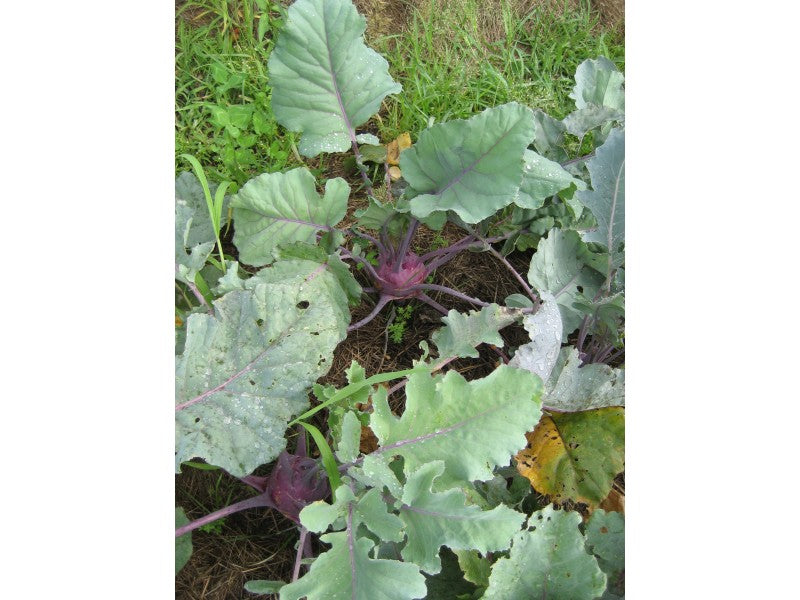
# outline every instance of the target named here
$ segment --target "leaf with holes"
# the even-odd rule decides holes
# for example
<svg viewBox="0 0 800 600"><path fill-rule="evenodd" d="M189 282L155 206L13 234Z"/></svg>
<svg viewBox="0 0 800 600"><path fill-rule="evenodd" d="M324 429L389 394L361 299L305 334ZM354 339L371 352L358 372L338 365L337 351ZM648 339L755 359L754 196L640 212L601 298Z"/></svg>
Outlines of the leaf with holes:
<svg viewBox="0 0 800 600"><path fill-rule="evenodd" d="M324 197L320 197L316 190L316 179L306 168L298 168L284 173L265 173L248 181L231 201L236 228L233 242L239 251L240 262L255 266L261 266L271 263L275 259L274 252L278 246L299 242L314 244L317 233L322 233L341 221L345 216L350 189L348 184L341 178L327 180Z"/></svg>
<svg viewBox="0 0 800 600"><path fill-rule="evenodd" d="M400 155L400 164L403 175L415 195L410 202L412 215L425 218L433 212L452 210L466 223L476 223L492 215L515 200L523 177L523 154L535 135L532 110L514 102L494 108L490 108L467 120L454 120L425 129L420 135L416 144Z"/></svg>
<svg viewBox="0 0 800 600"><path fill-rule="evenodd" d="M535 598L549 598L555 600L591 600L601 595L606 587L606 577L599 567L596 559L586 551L584 538L579 529L581 518L577 512L555 511L551 505L532 514L528 521L528 528L515 535L509 557L498 560L492 570L483 600L529 600Z"/></svg>
<svg viewBox="0 0 800 600"><path fill-rule="evenodd" d="M620 407L609 407L589 411L570 413L556 413L544 416L534 430L527 434L529 446L516 455L517 467L522 475L529 479L536 490L551 497L555 503L570 500L596 506L605 499L611 489L615 476L624 470L624 409Z"/></svg>
<svg viewBox="0 0 800 600"><path fill-rule="evenodd" d="M342 152L350 148L355 135L355 128L363 124L378 111L386 95L400 93L403 88L390 77L386 60L363 43L366 20L357 11L350 0L298 0L289 9L285 26L278 37L268 63L272 110L278 123L290 130L303 132L298 148L304 156L312 157L322 152Z"/></svg>
<svg viewBox="0 0 800 600"><path fill-rule="evenodd" d="M477 311L473 310L468 313L460 313L455 310L450 310L447 316L441 317L445 326L433 332L431 338L437 347L440 359L454 357L468 357L477 358L479 354L476 347L483 343L491 344L500 347L504 346L504 341L499 334L499 330L519 319L522 313L518 310L492 304Z"/></svg>
<svg viewBox="0 0 800 600"><path fill-rule="evenodd" d="M258 466L272 461L286 445L284 434L288 421L308 406L308 393L310 386L330 368L334 348L345 337L349 316L346 297L335 277L321 265L310 261L281 261L245 281L245 289L230 292L214 303L215 315L193 314L188 318L185 350L176 362L176 470L184 460L201 457L239 477L246 476Z"/></svg>

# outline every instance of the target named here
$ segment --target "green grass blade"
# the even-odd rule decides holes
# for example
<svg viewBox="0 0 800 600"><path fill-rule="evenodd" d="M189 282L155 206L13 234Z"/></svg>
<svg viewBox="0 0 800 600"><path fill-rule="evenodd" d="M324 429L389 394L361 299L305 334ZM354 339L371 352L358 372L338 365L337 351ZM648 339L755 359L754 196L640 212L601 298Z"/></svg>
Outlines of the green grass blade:
<svg viewBox="0 0 800 600"><path fill-rule="evenodd" d="M318 447L321 455L322 462L328 476L332 494L341 484L341 480L335 458L329 445L318 428L306 422L299 423L310 433Z"/></svg>

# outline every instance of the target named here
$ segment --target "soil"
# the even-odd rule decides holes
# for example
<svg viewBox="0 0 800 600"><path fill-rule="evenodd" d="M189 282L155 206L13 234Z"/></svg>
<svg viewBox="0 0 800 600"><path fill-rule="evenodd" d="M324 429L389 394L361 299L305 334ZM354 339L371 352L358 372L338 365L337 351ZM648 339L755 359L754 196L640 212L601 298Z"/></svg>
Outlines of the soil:
<svg viewBox="0 0 800 600"><path fill-rule="evenodd" d="M298 537L295 524L276 511L268 509L252 509L228 516L216 530L192 532L193 553L191 559L176 577L176 600L235 600L254 597L244 591L244 583L256 579L291 581ZM351 334L337 347L330 372L320 382L340 387L346 384L344 371L354 359L370 374L408 368L421 356L419 341L429 340L432 332L441 326L440 314L425 304L412 301L414 309L402 340L397 344L388 336L387 325L392 305L385 308L373 321ZM522 291L513 276L491 254L465 252L436 272L436 282L485 301L502 303L504 297ZM176 506L182 506L191 521L216 510L253 495L252 489L221 471L207 471L186 467L175 479ZM360 12L368 18L367 39L401 32L407 23L413 8L426 4L426 0L353 0ZM448 365L471 379L487 376L501 361L498 352L483 345L478 359L461 359ZM624 0L599 0L593 4L605 25L624 33ZM360 185L360 180L343 155L326 156L327 177L343 176L355 191ZM500 331L507 347L515 347L530 340L521 326L515 325ZM432 248L434 233L422 227L415 237L412 247L419 255ZM448 309L467 311L476 307L457 299L433 292L432 297ZM521 274L527 271L531 252L513 254L508 259ZM353 310L352 323L367 315L373 306L365 293L365 300ZM353 211L366 206L366 196L352 197L345 224L353 221ZM447 225L441 234L450 244L464 236L455 226ZM563 3L555 0L517 0L520 9L542 3L563 7ZM390 403L396 412L402 412L404 397L402 390L393 394ZM225 252L235 256L238 252L231 242L232 230L224 241ZM256 471L255 475L268 475L273 465L265 465ZM624 502L624 477L623 473L616 481ZM193 21L198 16L184 11L182 18ZM289 432L289 448L294 447L293 432ZM315 555L323 550L315 540ZM324 425L321 412L317 425ZM184 3L176 0L176 10ZM369 285L365 278L361 285Z"/></svg>

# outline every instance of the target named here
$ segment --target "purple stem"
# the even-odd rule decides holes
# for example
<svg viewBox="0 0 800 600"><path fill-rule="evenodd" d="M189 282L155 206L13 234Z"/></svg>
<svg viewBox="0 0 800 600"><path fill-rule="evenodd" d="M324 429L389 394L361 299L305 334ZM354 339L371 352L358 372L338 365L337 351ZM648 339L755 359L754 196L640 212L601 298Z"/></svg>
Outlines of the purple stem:
<svg viewBox="0 0 800 600"><path fill-rule="evenodd" d="M177 528L175 533L176 537L198 528L206 524L227 516L250 508L261 507L267 507L276 508L274 504L266 492L264 493L244 500L223 508L181 527Z"/></svg>
<svg viewBox="0 0 800 600"><path fill-rule="evenodd" d="M471 235L469 235L447 247L438 249L427 253L420 257L423 262L440 255L451 253L457 249L460 250L462 246L467 247L475 237Z"/></svg>
<svg viewBox="0 0 800 600"><path fill-rule="evenodd" d="M491 253L507 267L518 281L528 295L532 300L537 307L541 302L538 296L528 285L522 277L504 256L489 244L487 244L487 250Z"/></svg>
<svg viewBox="0 0 800 600"><path fill-rule="evenodd" d="M387 250L387 255L386 257L388 261L394 260L395 250L391 242L390 238L388 234L388 225L391 219L391 216L382 224L380 234L380 238L384 245Z"/></svg>
<svg viewBox="0 0 800 600"><path fill-rule="evenodd" d="M380 280L380 278L375 270L373 266L369 261L362 257L358 256L354 254L349 250L345 248L340 248L344 256L362 264L367 270L371 277L375 280Z"/></svg>
<svg viewBox="0 0 800 600"><path fill-rule="evenodd" d="M363 319L355 324L348 327L347 331L348 333L361 327L368 323L375 318L380 311L386 304L392 300L392 297L388 296L381 296L372 311Z"/></svg>
<svg viewBox="0 0 800 600"><path fill-rule="evenodd" d="M412 218L405 236L404 237L399 248L397 258L395 259L394 270L395 273L399 272L402 266L403 261L410 245L411 240L416 232L419 222L416 218Z"/></svg>
<svg viewBox="0 0 800 600"><path fill-rule="evenodd" d="M561 164L562 167L578 162L582 161L587 160L595 156L595 152L594 152L589 153L589 154L569 160Z"/></svg>
<svg viewBox="0 0 800 600"><path fill-rule="evenodd" d="M297 551L296 560L294 566L292 582L296 581L299 577L300 568L302 559L305 553L306 539L308 531L305 527L301 525L300 530L300 537Z"/></svg>
<svg viewBox="0 0 800 600"><path fill-rule="evenodd" d="M448 315L448 311L444 307L434 300L427 295L422 292L418 298L422 301L426 303L444 315Z"/></svg>
<svg viewBox="0 0 800 600"><path fill-rule="evenodd" d="M420 283L410 287L409 290L427 290L438 291L458 298L480 306L489 306L490 304L478 299L471 297L445 286L433 284Z"/></svg>
<svg viewBox="0 0 800 600"><path fill-rule="evenodd" d="M354 228L350 228L351 233L358 237L366 239L375 245L381 254L386 254L386 248L381 241L368 234L358 231L357 232Z"/></svg>

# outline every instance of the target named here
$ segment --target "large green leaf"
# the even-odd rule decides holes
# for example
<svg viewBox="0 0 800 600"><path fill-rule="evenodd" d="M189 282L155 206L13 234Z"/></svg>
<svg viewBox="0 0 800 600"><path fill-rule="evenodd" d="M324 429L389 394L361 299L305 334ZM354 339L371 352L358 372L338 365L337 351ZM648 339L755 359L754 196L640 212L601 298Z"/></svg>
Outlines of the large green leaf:
<svg viewBox="0 0 800 600"><path fill-rule="evenodd" d="M513 534L519 531L525 516L503 505L487 511L481 510L478 506L465 504L465 495L457 489L450 489L438 494L432 491L433 480L443 474L445 469L443 461L432 461L409 474L403 493L399 516L405 524L408 540L402 552L403 559L418 565L427 573L434 574L442 570L438 551L443 544L454 550L477 550L484 554L491 551L505 550L509 547Z"/></svg>
<svg viewBox="0 0 800 600"><path fill-rule="evenodd" d="M322 152L341 152L350 149L355 129L376 113L386 95L401 93L402 87L390 77L386 60L363 43L366 21L349 0L298 0L289 9L285 28L279 35L268 63L270 79L272 110L277 121L289 130L303 132L298 149L301 154L312 157Z"/></svg>
<svg viewBox="0 0 800 600"><path fill-rule="evenodd" d="M487 110L467 120L454 120L434 126L423 131L415 145L400 154L400 165L404 178L416 196L410 200L411 212L417 217L425 217L436 211L453 210L466 223L477 223L514 201L523 176L523 154L535 135L532 110L513 102Z"/></svg>
<svg viewBox="0 0 800 600"><path fill-rule="evenodd" d="M552 229L547 237L540 240L536 252L531 260L528 276L529 281L540 293L549 292L559 304L563 325L563 337L565 338L579 326L584 314L575 304L595 295L603 283L604 277L593 267L596 263L576 231L563 231L559 229Z"/></svg>
<svg viewBox="0 0 800 600"><path fill-rule="evenodd" d="M368 556L375 543L365 536L354 540L352 530L321 535L320 540L332 545L331 549L317 557L308 573L293 583L283 586L280 591L280 600L297 600L305 596L309 600L410 600L426 597L425 579L416 565L395 560L373 559Z"/></svg>
<svg viewBox="0 0 800 600"><path fill-rule="evenodd" d="M606 577L599 567L596 559L586 551L583 537L578 527L582 519L577 512L557 511L550 505L532 514L528 522L528 528L515 535L509 558L498 559L493 568L484 600L527 600L545 598L549 600L591 600L601 595L606 587Z"/></svg>
<svg viewBox="0 0 800 600"><path fill-rule="evenodd" d="M547 159L530 150L525 150L524 155L525 164L522 181L517 195L514 200L515 205L525 209L537 209L543 206L546 199L567 188L574 183L578 189L586 189L584 182L574 177L557 163Z"/></svg>
<svg viewBox="0 0 800 600"><path fill-rule="evenodd" d="M176 362L176 469L183 461L199 456L237 476L247 476L258 466L272 461L285 446L284 432L288 421L308 405L308 391L312 384L330 369L334 347L345 337L349 316L346 297L335 277L321 265L310 261L293 260L277 262L244 282L245 289L231 291L214 303L215 315L193 314L188 318L185 350Z"/></svg>
<svg viewBox="0 0 800 600"><path fill-rule="evenodd" d="M432 376L426 373L417 373L409 376L406 388L406 409L399 419L391 413L384 389L373 394L374 411L369 422L381 445L372 455L404 456L406 471L410 472L433 460L444 460L446 474L455 480L470 481L492 479L494 467L507 465L511 456L525 445L525 433L534 427L541 415L540 404L541 380L529 372L502 365L487 377L469 382L453 370L442 376Z"/></svg>
<svg viewBox="0 0 800 600"><path fill-rule="evenodd" d="M572 346L562 350L555 364L551 379L545 383L544 405L559 411L573 412L613 406L624 406L624 369L616 369L601 363L581 365L578 350Z"/></svg>
<svg viewBox="0 0 800 600"><path fill-rule="evenodd" d="M591 210L599 225L596 230L585 232L584 241L595 242L605 247L608 252L608 271L621 265L625 259L623 255L625 216L625 139L623 130L615 129L610 134L604 144L597 149L596 154L587 164L591 178L592 190L576 192L580 201Z"/></svg>
<svg viewBox="0 0 800 600"><path fill-rule="evenodd" d="M568 159L568 155L564 147L564 137L565 125L561 122L551 117L539 109L534 109L533 113L535 125L535 131L533 143L535 150L547 159L561 163Z"/></svg>
<svg viewBox="0 0 800 600"><path fill-rule="evenodd" d="M298 242L314 244L316 234L340 222L345 217L350 189L348 184L340 177L326 181L324 197L320 197L315 188L315 177L305 168L297 168L285 173L265 173L248 181L231 201L236 226L234 238L234 243L238 249L240 262L255 266L262 266L274 261L274 251L278 246Z"/></svg>
<svg viewBox="0 0 800 600"><path fill-rule="evenodd" d="M477 358L479 354L476 347L483 343L492 344L499 347L504 346L504 342L498 331L517 320L521 314L519 310L502 307L496 304L492 304L477 311L473 310L468 313L460 313L455 310L450 310L447 316L441 317L445 326L435 331L431 336L432 341L436 344L440 359L452 357L468 357Z"/></svg>

